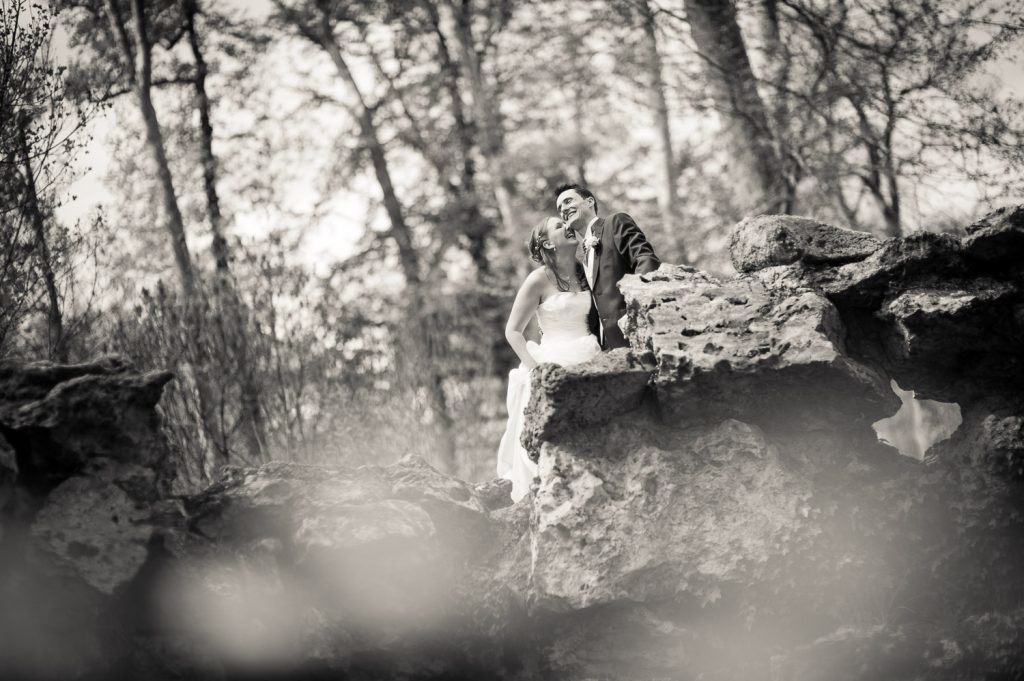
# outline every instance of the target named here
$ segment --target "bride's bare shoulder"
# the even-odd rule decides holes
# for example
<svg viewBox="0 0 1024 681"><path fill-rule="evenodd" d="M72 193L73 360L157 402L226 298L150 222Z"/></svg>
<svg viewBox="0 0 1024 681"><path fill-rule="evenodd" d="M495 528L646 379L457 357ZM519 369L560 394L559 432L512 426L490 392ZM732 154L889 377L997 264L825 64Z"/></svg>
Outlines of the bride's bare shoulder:
<svg viewBox="0 0 1024 681"><path fill-rule="evenodd" d="M525 288L534 288L541 287L546 283L545 268L544 266L540 266L529 273L525 279L522 286Z"/></svg>

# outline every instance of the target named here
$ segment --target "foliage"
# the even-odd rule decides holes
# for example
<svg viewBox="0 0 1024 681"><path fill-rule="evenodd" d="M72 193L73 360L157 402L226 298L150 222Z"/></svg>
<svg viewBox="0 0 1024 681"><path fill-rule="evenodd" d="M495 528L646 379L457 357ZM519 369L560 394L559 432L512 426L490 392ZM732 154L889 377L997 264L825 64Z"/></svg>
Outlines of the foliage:
<svg viewBox="0 0 1024 681"><path fill-rule="evenodd" d="M967 189L985 197L1022 192L1024 121L1019 101L1000 100L981 74L1011 51L1024 35L1024 14L1021 9L978 0L949 2L825 3L784 0L778 3L784 50L765 58L785 62L763 84L786 114L779 132L792 163L795 180L804 182L805 201L836 221L897 236L913 224L926 225L921 215L908 219L911 205L934 200L935 193Z"/></svg>
<svg viewBox="0 0 1024 681"><path fill-rule="evenodd" d="M89 311L88 279L80 270L76 279L73 269L82 267L93 253L96 235L102 233L102 220L95 220L89 235L75 226L62 225L53 215L65 198L66 184L79 151L86 143L81 133L93 109L72 107L65 95L65 68L56 64L49 52L52 32L51 16L43 7L20 0L11 0L0 5L0 25L3 29L3 40L0 44L0 357L16 355L64 359Z"/></svg>
<svg viewBox="0 0 1024 681"><path fill-rule="evenodd" d="M400 299L339 300L338 282L356 273L351 270L316 279L305 268L289 266L281 239L244 251L238 264L246 293L247 327L252 367L239 367L234 330L212 296L205 296L200 316L191 317L179 295L159 282L153 290L144 289L140 302L132 307L114 308L94 334L104 351L124 354L146 369L175 367L177 380L170 383L160 404L170 437L182 459L183 486L194 490L216 478L215 461L239 464L258 464L246 457L239 430L241 422L238 374L247 368L255 373L270 440L268 447L273 458L299 462L391 463L411 451L438 465L444 465L437 423L433 420L419 379L427 363L441 373L458 437L458 473L470 480L490 477L489 451L503 424L490 346L478 346L474 339L492 337L494 330L479 328L489 323L472 312L491 303L472 291L453 290L432 299L423 313L430 336L424 338L410 323ZM213 431L203 426L196 387L197 378L205 378L214 389L216 419ZM196 376L205 367L206 377Z"/></svg>
<svg viewBox="0 0 1024 681"><path fill-rule="evenodd" d="M111 155L104 179L113 196L89 238L111 244L88 268L64 253L82 252L81 239L51 218L59 202L53 192L44 201L54 266L65 285L98 282L103 318L89 317L68 351L77 359L104 349L126 352L143 366L177 372L163 405L194 486L216 476L215 461L246 462L252 455L242 442L244 399L256 399L272 457L303 461L384 462L413 450L474 480L489 477L503 422L504 374L517 362L500 333L515 290L528 265L521 246L530 227L553 209L553 186L580 179L595 188L604 213L623 209L635 215L663 259L728 273L727 228L744 216L745 200L722 139L722 106L708 95L708 60L695 47L681 3L650 0L511 2L507 0L278 0L265 11L209 2L198 5L197 25L207 64L215 177L204 160L204 132L197 123L197 59L188 48L185 5L173 0L63 0L55 5L68 36L69 70L48 70L24 90L54 101L106 106L100 139ZM954 2L769 0L734 5L769 123L765 129L793 191L793 211L860 229L895 232L948 229L999 203L1019 199L1024 188L1019 101L998 90L990 74L1021 44L1021 11L976 0ZM135 8L153 44L152 97L198 286L192 300L168 284L174 262L158 209L167 187L146 148L150 132L130 100L133 71L110 31L112 8L126 23ZM0 279L3 315L36 315L30 327L0 315L0 352L41 353L46 303L36 241L5 212ZM219 294L209 193L212 184L231 246L230 278L238 304ZM39 23L34 44L42 46L51 29ZM62 147L49 177L71 157ZM3 183L4 204L22 195ZM204 410L198 396L208 383L210 406ZM241 307L241 326L230 320Z"/></svg>

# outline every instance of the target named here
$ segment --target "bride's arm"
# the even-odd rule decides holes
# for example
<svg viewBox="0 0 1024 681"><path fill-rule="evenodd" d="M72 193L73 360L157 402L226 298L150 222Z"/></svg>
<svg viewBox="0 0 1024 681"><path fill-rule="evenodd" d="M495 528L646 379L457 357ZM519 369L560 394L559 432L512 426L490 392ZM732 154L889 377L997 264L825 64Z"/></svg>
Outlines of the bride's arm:
<svg viewBox="0 0 1024 681"><path fill-rule="evenodd" d="M537 361L530 355L527 349L527 343L523 332L539 305L544 281L544 275L543 268L539 268L530 274L517 292L505 330L505 338L526 367L531 370L538 365Z"/></svg>

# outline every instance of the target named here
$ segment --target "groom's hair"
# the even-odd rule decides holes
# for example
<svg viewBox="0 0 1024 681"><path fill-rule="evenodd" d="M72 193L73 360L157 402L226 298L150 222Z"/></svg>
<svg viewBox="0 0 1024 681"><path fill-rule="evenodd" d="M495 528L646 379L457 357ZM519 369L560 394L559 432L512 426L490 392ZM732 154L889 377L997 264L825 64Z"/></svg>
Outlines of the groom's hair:
<svg viewBox="0 0 1024 681"><path fill-rule="evenodd" d="M569 190L573 190L585 200L585 199L589 198L594 200L594 211L596 215L598 212L598 202L594 194L584 186L576 183L567 183L559 186L556 190L555 195L556 201L562 193Z"/></svg>

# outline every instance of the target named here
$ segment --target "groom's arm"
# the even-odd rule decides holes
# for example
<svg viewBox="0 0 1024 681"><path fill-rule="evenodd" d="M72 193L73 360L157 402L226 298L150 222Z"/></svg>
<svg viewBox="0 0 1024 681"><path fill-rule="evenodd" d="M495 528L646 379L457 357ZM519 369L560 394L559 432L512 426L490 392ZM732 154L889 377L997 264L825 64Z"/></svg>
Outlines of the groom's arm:
<svg viewBox="0 0 1024 681"><path fill-rule="evenodd" d="M611 216L611 224L617 250L629 264L631 273L642 274L657 270L661 262L644 234L629 215L624 213L616 213Z"/></svg>

